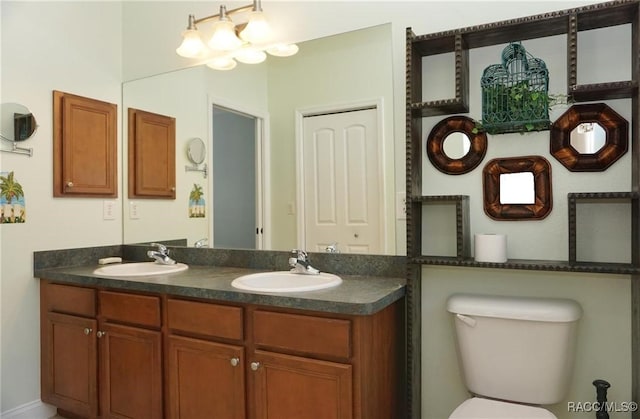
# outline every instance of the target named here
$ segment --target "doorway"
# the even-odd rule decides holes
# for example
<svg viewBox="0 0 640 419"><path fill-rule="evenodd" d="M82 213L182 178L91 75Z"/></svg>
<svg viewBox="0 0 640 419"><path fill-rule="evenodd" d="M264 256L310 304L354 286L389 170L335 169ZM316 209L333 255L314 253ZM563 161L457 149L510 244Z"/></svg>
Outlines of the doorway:
<svg viewBox="0 0 640 419"><path fill-rule="evenodd" d="M262 118L215 104L212 107L212 197L212 243L214 248L249 249L260 249L264 248L263 203L263 178L262 174L263 148Z"/></svg>

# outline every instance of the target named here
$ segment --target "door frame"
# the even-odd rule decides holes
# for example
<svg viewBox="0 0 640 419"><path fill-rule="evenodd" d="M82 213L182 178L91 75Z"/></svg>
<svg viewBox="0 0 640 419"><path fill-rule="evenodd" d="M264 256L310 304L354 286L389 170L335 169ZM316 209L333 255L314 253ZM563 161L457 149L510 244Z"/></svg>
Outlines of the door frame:
<svg viewBox="0 0 640 419"><path fill-rule="evenodd" d="M271 249L271 228L270 151L270 135L269 116L268 112L262 111L227 101L229 100L208 95L207 119L208 123L208 140L207 163L211 173L208 190L212 192L211 202L208 212L208 231L210 235L210 244L213 244L215 228L213 216L213 126L213 106L227 111L237 113L248 117L255 118L256 124L255 140L256 148L255 166L256 170L256 223L262 230L262 234L256 234L256 250Z"/></svg>
<svg viewBox="0 0 640 419"><path fill-rule="evenodd" d="M296 196L297 213L297 245L299 249L304 249L306 243L304 200L305 195L304 184L304 150L303 142L305 117L316 116L327 114L372 109L376 109L379 165L378 172L381 180L382 190L380 196L380 221L379 231L382 242L381 247L385 255L391 252L387 230L389 210L388 201L389 192L385 181L387 173L386 164L386 154L384 124L384 101L382 96L378 98L367 99L324 105L296 108L295 115Z"/></svg>

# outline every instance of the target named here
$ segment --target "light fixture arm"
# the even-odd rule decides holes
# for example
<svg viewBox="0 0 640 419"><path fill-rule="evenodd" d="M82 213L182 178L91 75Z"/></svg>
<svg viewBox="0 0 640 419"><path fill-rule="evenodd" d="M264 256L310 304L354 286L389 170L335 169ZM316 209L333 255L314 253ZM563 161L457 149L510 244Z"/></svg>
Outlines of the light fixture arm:
<svg viewBox="0 0 640 419"><path fill-rule="evenodd" d="M225 7L224 12L209 16L197 19L194 20L194 24L198 24L232 15L233 14L244 12L252 10L262 10L261 5L261 0L254 0L252 4L238 7L227 11ZM221 9L225 6L221 6Z"/></svg>

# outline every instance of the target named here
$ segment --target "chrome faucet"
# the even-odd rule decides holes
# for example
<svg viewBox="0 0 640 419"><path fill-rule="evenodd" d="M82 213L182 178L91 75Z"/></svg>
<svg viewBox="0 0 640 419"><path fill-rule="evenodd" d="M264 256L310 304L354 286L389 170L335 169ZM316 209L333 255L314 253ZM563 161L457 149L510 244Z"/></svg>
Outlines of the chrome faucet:
<svg viewBox="0 0 640 419"><path fill-rule="evenodd" d="M156 263L168 265L174 264L177 262L168 256L169 251L165 245L158 243L151 243L151 246L154 246L158 248L158 250L150 250L146 253L149 257L155 259Z"/></svg>
<svg viewBox="0 0 640 419"><path fill-rule="evenodd" d="M312 274L316 275L320 273L320 271L310 265L308 254L304 251L296 249L293 249L290 254L289 263L291 268L291 272L305 274Z"/></svg>
<svg viewBox="0 0 640 419"><path fill-rule="evenodd" d="M194 247L199 248L206 247L208 239L209 238L203 238L198 240L194 243Z"/></svg>

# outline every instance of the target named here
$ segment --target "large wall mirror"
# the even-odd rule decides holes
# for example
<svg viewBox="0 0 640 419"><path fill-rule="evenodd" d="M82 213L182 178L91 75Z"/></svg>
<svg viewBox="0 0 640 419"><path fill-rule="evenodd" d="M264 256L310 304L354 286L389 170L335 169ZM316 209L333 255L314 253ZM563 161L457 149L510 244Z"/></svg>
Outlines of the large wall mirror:
<svg viewBox="0 0 640 419"><path fill-rule="evenodd" d="M552 208L551 170L549 162L541 156L524 156L522 157L493 159L486 164L483 170L483 193L484 211L491 218L497 220L533 220L545 218L550 212Z"/></svg>
<svg viewBox="0 0 640 419"><path fill-rule="evenodd" d="M256 196L258 217L263 217L265 223L255 227L268 226L270 237L266 242L242 248L273 250L288 250L298 247L297 216L300 211L296 188L296 110L317 107L342 107L351 103L375 99L385 104L379 126L384 128L380 157L383 169L381 176L385 193L385 214L381 253L396 254L393 119L392 111L393 91L391 48L391 26L387 24L300 43L300 51L296 56L285 58L271 57L260 65L240 65L231 71L216 71L203 66L194 67L123 83L123 110L131 107L176 118L176 180L176 201L127 200L125 190L123 206L123 243L186 239L188 247L205 238L213 246L217 221L210 215L214 202L215 169L211 164L217 152L211 129L215 108L222 108L241 116L247 116L262 139L256 148L264 155L256 158L257 188L240 186L236 188L240 196ZM185 151L188 140L196 137L204 140L210 177L203 178L202 174L186 171L184 166L192 166ZM207 217L188 218L189 193L201 189ZM246 225L253 225L257 221L245 216ZM336 72L341 72L344 76L336 79Z"/></svg>

